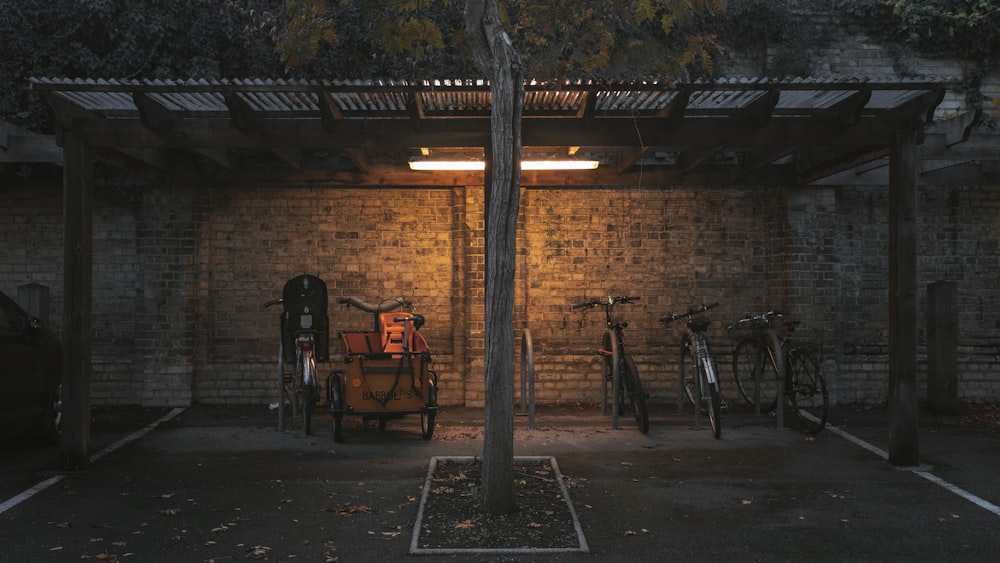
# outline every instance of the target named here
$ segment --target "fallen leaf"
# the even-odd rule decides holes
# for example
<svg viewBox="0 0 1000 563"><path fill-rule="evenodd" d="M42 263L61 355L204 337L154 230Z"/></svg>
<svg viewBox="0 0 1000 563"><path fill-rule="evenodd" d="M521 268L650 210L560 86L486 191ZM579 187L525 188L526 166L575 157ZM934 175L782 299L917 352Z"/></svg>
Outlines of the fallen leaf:
<svg viewBox="0 0 1000 563"><path fill-rule="evenodd" d="M257 545L252 547L249 551L250 555L257 557L264 557L268 555L271 550L270 547L259 545Z"/></svg>
<svg viewBox="0 0 1000 563"><path fill-rule="evenodd" d="M371 508L365 505L353 505L348 503L342 506L330 508L330 511L345 515L350 515L358 513L368 513L373 512Z"/></svg>

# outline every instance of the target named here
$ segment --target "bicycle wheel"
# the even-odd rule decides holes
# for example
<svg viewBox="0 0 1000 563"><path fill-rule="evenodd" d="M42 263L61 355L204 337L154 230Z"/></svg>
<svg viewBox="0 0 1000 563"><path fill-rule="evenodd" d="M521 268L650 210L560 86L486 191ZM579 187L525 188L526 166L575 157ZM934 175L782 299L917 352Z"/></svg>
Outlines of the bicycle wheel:
<svg viewBox="0 0 1000 563"><path fill-rule="evenodd" d="M704 364L699 371L702 379L702 389L707 389L708 413L711 427L713 432L713 436L717 439L721 438L721 411L722 403L721 392L713 360L710 355L703 360ZM716 374L714 381L709 381L709 371Z"/></svg>
<svg viewBox="0 0 1000 563"><path fill-rule="evenodd" d="M428 395L427 407L421 411L421 435L424 440L430 440L433 435L435 424L437 400L436 374L432 374L428 379L427 385Z"/></svg>
<svg viewBox="0 0 1000 563"><path fill-rule="evenodd" d="M777 374L765 350L760 350L757 339L745 339L738 344L733 353L733 373L735 382L740 395L749 406L755 406L755 397L759 397L760 412L771 412L777 405Z"/></svg>
<svg viewBox="0 0 1000 563"><path fill-rule="evenodd" d="M787 392L790 398L794 413L802 429L810 433L817 433L823 429L828 415L829 401L828 392L820 368L818 359L811 353L796 349L792 349L788 352L791 388Z"/></svg>
<svg viewBox="0 0 1000 563"><path fill-rule="evenodd" d="M630 356L625 356L624 362L625 372L621 378L622 387L620 395L626 397L633 413L639 430L644 434L648 432L649 428L649 420L644 391L639 377L638 370L633 358Z"/></svg>
<svg viewBox="0 0 1000 563"><path fill-rule="evenodd" d="M700 401L695 398L701 395L698 385L698 369L694 362L693 354L691 348L691 342L690 335L685 334L682 340L680 363L680 371L682 379L683 392L689 403L693 405L697 408L703 408Z"/></svg>
<svg viewBox="0 0 1000 563"><path fill-rule="evenodd" d="M332 412L334 424L334 441L339 443L343 441L342 431L344 402L342 384L340 373L334 372L328 380L329 398L329 407Z"/></svg>
<svg viewBox="0 0 1000 563"><path fill-rule="evenodd" d="M300 395L303 418L303 430L306 435L312 435L312 415L317 398L316 375L315 361L312 355L308 353L303 357L300 385Z"/></svg>

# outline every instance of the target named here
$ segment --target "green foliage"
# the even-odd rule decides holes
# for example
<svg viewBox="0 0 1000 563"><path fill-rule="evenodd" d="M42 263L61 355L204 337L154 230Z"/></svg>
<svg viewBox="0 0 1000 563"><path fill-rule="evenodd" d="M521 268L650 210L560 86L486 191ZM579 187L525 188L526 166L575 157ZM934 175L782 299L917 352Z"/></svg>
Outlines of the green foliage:
<svg viewBox="0 0 1000 563"><path fill-rule="evenodd" d="M833 0L834 7L864 25L878 37L902 44L927 55L953 57L978 62L986 62L996 58L1000 49L1000 6L990 0Z"/></svg>
<svg viewBox="0 0 1000 563"><path fill-rule="evenodd" d="M737 52L742 56L754 58L765 75L778 77L807 75L811 71L806 55L806 46L817 39L811 28L802 24L804 8L822 9L826 6L815 0L808 1L804 4L803 0L728 0L726 12L712 21L711 26L718 34L718 42L725 51Z"/></svg>
<svg viewBox="0 0 1000 563"><path fill-rule="evenodd" d="M897 44L926 56L954 58L971 63L962 79L967 101L973 107L983 107L984 98L981 92L982 80L987 73L997 67L997 60L1000 55L1000 6L993 0L833 0L834 7L862 25L875 37Z"/></svg>
<svg viewBox="0 0 1000 563"><path fill-rule="evenodd" d="M542 2L501 1L501 17L525 65L525 76L542 79L599 78L607 79L676 78L690 73L701 76L711 73L714 37L704 29L702 14L724 10L723 0L553 0ZM309 49L286 50L278 46L291 72L311 74L332 69L329 57L354 61L353 74L368 77L391 76L412 78L477 76L464 36L463 0L387 0L382 2L342 0L326 4L327 10L318 18L333 25L332 41L323 41L312 59ZM311 30L315 38L316 24L303 24L294 19L308 5L317 4L317 0L289 0L289 20L295 29Z"/></svg>
<svg viewBox="0 0 1000 563"><path fill-rule="evenodd" d="M705 24L708 14L719 14L726 8L721 0L641 0L629 2L618 0L556 0L549 2L503 2L506 26L511 32L525 65L525 75L541 79L675 79L712 74L713 66L711 54L715 46L714 35Z"/></svg>
<svg viewBox="0 0 1000 563"><path fill-rule="evenodd" d="M474 66L464 44L462 0L287 0L285 14L276 24L276 34L279 38L278 51L289 75L303 77L331 77L345 79L456 77L474 76ZM324 7L312 22L295 18L314 5ZM292 33L301 33L300 45L308 45L308 49L279 39ZM306 38L317 41L310 44Z"/></svg>
<svg viewBox="0 0 1000 563"><path fill-rule="evenodd" d="M40 130L46 129L47 113L37 95L29 91L28 79L33 76L116 78L155 78L162 79L273 76L281 71L269 30L276 20L263 9L272 3L267 1L187 0L0 0L0 36L7 38L4 55L0 61L0 80L8 87L0 91L0 118Z"/></svg>

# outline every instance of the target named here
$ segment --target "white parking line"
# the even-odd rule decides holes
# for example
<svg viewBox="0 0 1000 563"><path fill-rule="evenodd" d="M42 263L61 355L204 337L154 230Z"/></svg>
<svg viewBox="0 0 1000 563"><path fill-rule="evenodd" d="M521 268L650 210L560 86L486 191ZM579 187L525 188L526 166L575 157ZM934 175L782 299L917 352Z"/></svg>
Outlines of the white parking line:
<svg viewBox="0 0 1000 563"><path fill-rule="evenodd" d="M985 500L924 470L914 469L913 473L922 477L933 483L938 485L947 490L1000 517L1000 507Z"/></svg>
<svg viewBox="0 0 1000 563"><path fill-rule="evenodd" d="M20 493L0 504L0 515L36 494L57 483L63 479L66 475L57 475L47 479Z"/></svg>
<svg viewBox="0 0 1000 563"><path fill-rule="evenodd" d="M175 408L160 418L141 429L112 444L89 458L91 464L99 459L136 440L154 429L160 424L175 417L185 410L184 408ZM54 476L44 480L7 500L0 504L0 515L38 493L63 480L65 474Z"/></svg>
<svg viewBox="0 0 1000 563"><path fill-rule="evenodd" d="M928 471L919 467L913 467L911 472L931 482L995 515L1000 516L1000 507L932 474ZM869 451L888 461L887 452L839 428L832 426L826 426L827 430Z"/></svg>

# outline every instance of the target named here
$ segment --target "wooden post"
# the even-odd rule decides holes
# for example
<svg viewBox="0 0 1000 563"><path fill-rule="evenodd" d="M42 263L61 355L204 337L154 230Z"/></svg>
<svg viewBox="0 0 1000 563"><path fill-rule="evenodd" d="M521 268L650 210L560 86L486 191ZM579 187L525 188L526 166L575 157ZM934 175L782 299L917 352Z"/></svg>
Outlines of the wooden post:
<svg viewBox="0 0 1000 563"><path fill-rule="evenodd" d="M91 341L92 267L92 205L93 183L93 150L79 133L69 132L64 137L64 302L63 343L63 410L60 460L62 467L69 469L83 468L89 464Z"/></svg>
<svg viewBox="0 0 1000 563"><path fill-rule="evenodd" d="M916 356L917 343L916 300L917 274L916 266L917 164L917 127L899 130L890 152L889 201L889 439L889 462L897 466L913 466L919 463L918 454Z"/></svg>
<svg viewBox="0 0 1000 563"><path fill-rule="evenodd" d="M927 398L929 411L941 414L958 414L959 410L957 374L957 291L955 282L939 281L928 285L927 342L928 376Z"/></svg>

